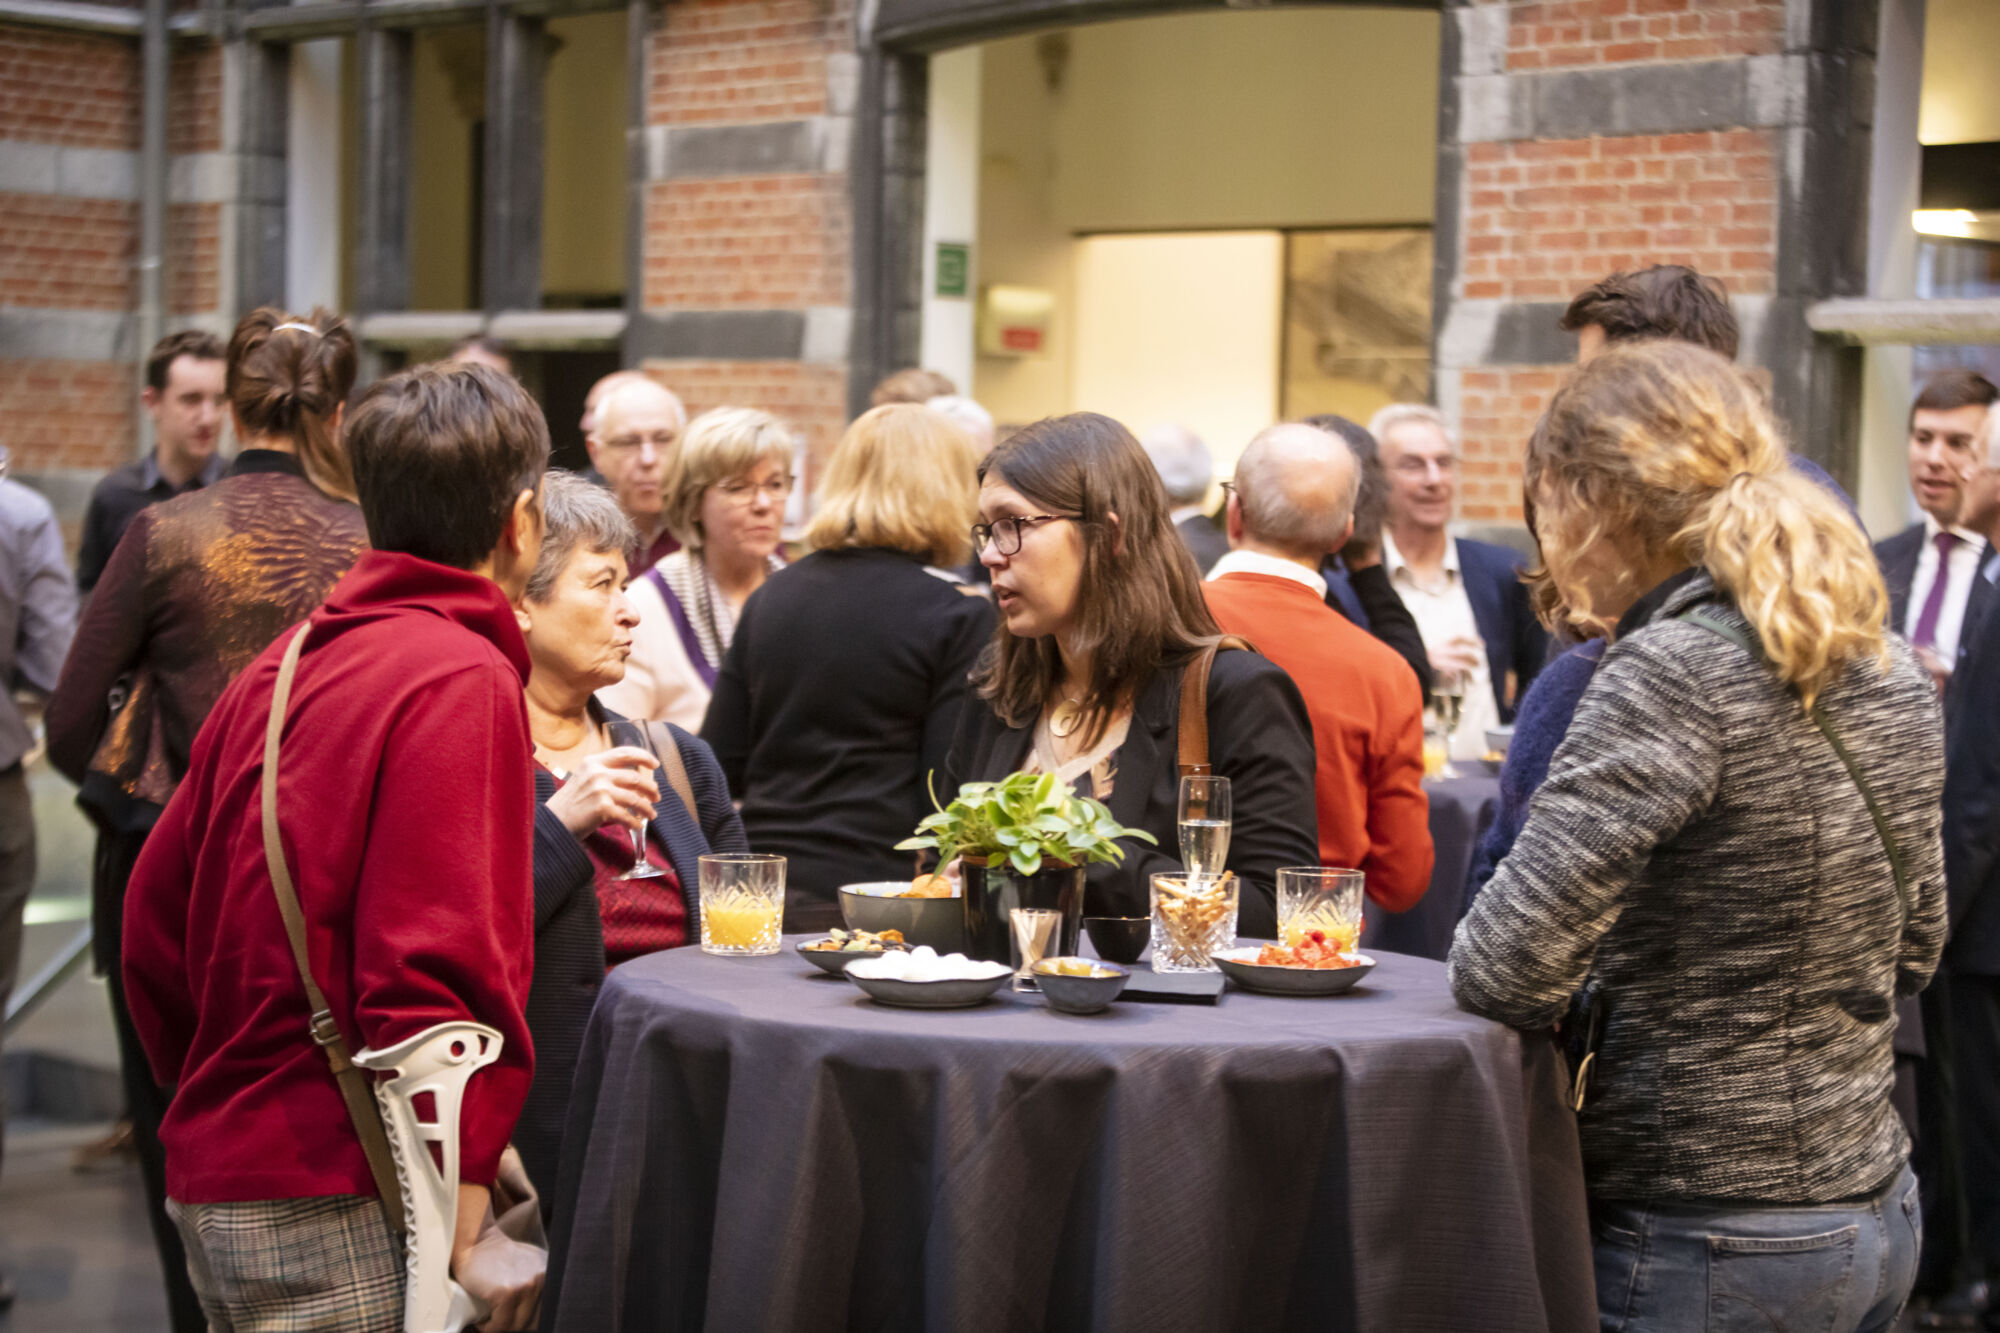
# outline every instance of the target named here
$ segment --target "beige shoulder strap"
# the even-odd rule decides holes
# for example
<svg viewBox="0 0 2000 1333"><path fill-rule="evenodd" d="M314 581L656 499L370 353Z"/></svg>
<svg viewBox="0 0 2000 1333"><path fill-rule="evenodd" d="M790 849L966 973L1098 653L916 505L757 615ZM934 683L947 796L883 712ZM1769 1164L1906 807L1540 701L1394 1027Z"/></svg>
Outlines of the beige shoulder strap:
<svg viewBox="0 0 2000 1333"><path fill-rule="evenodd" d="M406 1231L402 1194L377 1105L373 1098L366 1073L352 1064L349 1046L311 972L302 909L282 850L277 811L280 741L291 689L302 649L312 625L301 625L288 643L275 684L265 738L261 795L262 833L268 869L295 962L312 1012L308 1031L324 1052L364 1151L390 1231L400 1238Z"/></svg>
<svg viewBox="0 0 2000 1333"><path fill-rule="evenodd" d="M656 720L645 724L654 743L654 748L670 787L675 792L699 827L700 815L682 755L670 728L665 722Z"/></svg>
<svg viewBox="0 0 2000 1333"><path fill-rule="evenodd" d="M1179 761L1181 776L1203 775L1210 772L1206 702L1208 682L1215 657L1219 650L1255 650L1248 641L1238 636L1224 635L1208 645L1190 662L1183 675L1178 724Z"/></svg>

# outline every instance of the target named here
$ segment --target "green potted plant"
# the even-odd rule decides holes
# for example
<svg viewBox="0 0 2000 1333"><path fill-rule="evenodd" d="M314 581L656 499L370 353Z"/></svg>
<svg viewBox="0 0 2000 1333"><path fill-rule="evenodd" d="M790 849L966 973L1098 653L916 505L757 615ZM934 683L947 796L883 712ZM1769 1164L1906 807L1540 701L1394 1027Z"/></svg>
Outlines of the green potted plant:
<svg viewBox="0 0 2000 1333"><path fill-rule="evenodd" d="M1117 840L1130 837L1156 843L1151 834L1122 826L1101 802L1077 794L1053 775L1019 772L998 781L965 783L950 804L937 807L897 849L936 851L939 870L957 858L961 863L966 949L973 958L1016 962L1010 931L1011 912L1018 907L1054 910L1061 914L1058 952L1068 956L1076 951L1084 893L1085 867L1093 863L1122 861L1126 851Z"/></svg>

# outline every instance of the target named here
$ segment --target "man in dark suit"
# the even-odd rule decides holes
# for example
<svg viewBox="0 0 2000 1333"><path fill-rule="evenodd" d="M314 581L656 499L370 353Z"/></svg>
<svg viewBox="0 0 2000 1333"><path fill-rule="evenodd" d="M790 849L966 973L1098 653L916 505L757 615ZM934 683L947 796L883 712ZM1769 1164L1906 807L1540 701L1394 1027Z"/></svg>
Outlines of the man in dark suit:
<svg viewBox="0 0 2000 1333"><path fill-rule="evenodd" d="M1876 544L1875 550L1890 596L1890 627L1908 637L1940 682L1949 676L1971 636L1965 631L1981 617L1994 587L1977 575L1994 550L1985 533L1962 526L1960 516L1968 474L1973 470L1976 440L2000 389L1976 371L1952 370L1930 378L1916 399L1910 415L1908 449L1910 485L1925 519Z"/></svg>
<svg viewBox="0 0 2000 1333"><path fill-rule="evenodd" d="M1213 479L1212 455L1202 440L1185 426L1170 423L1150 427L1141 438L1142 447L1160 474L1171 504L1170 516L1204 576L1230 548L1226 533L1204 507Z"/></svg>
<svg viewBox="0 0 2000 1333"><path fill-rule="evenodd" d="M1946 695L1947 771L1944 798L1944 839L1951 934L1935 991L1941 986L1952 1070L1947 1089L1969 1230L1966 1264L1973 1278L1985 1277L1990 1291L2000 1275L2000 892L2000 615L1986 615L1972 628ZM1959 523L1990 541L2000 530L2000 411L1986 420L1977 466L1964 482ZM1990 595L1997 562L1990 561L1974 576ZM2000 1309L1987 1309L1984 1328L2000 1331Z"/></svg>
<svg viewBox="0 0 2000 1333"><path fill-rule="evenodd" d="M1484 749L1483 730L1511 719L1515 703L1539 669L1546 654L1546 635L1534 616L1520 574L1521 558L1508 548L1450 535L1459 460L1442 415L1428 406L1401 404L1382 409L1370 423L1390 485L1388 523L1383 535L1382 559L1398 594L1418 623L1434 674L1433 694L1449 692L1453 681L1462 686L1465 700L1453 757L1476 758Z"/></svg>

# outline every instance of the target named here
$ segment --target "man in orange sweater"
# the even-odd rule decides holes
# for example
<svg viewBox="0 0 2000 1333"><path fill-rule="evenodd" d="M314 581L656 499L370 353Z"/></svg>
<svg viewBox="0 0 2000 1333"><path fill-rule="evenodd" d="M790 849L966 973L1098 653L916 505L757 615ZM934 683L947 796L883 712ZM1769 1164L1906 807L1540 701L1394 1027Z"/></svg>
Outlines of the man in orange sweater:
<svg viewBox="0 0 2000 1333"><path fill-rule="evenodd" d="M1342 439L1309 425L1289 424L1268 428L1249 443L1237 466L1225 517L1232 551L1215 564L1205 588L1207 603L1223 631L1244 637L1291 675L1311 715L1317 754L1316 793L1321 864L1363 870L1369 899L1393 912L1413 906L1427 889L1434 859L1422 780L1422 699L1415 675L1406 660L1326 605L1320 560L1347 539L1359 480L1358 464Z"/></svg>

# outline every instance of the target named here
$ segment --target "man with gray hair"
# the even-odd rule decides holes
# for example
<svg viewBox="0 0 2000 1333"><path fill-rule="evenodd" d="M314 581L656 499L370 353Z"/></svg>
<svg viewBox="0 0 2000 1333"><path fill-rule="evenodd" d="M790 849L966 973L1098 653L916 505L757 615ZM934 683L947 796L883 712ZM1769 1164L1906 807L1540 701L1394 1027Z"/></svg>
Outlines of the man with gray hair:
<svg viewBox="0 0 2000 1333"><path fill-rule="evenodd" d="M1204 588L1209 608L1224 632L1243 636L1293 678L1312 720L1317 759L1315 785L1321 865L1363 870L1368 896L1389 911L1403 911L1418 902L1428 886L1434 859L1423 780L1422 694L1415 674L1404 658L1326 604L1321 560L1349 540L1360 479L1359 461L1341 437L1304 423L1269 427L1250 442L1238 462L1225 515L1231 552L1217 562Z"/></svg>
<svg viewBox="0 0 2000 1333"><path fill-rule="evenodd" d="M1432 697L1462 698L1463 708L1452 744L1452 758L1475 759L1485 751L1484 731L1513 718L1514 706L1544 662L1547 644L1520 578L1521 558L1508 548L1453 535L1450 529L1458 494L1459 458L1456 443L1438 409L1423 404L1393 404L1378 411L1369 423L1391 486L1381 556L1395 589L1418 623L1433 670Z"/></svg>
<svg viewBox="0 0 2000 1333"><path fill-rule="evenodd" d="M1160 474L1171 504L1170 517L1204 575L1229 551L1229 541L1214 519L1203 507L1213 478L1212 455L1202 440L1188 428L1174 422L1149 427L1140 438L1141 445Z"/></svg>
<svg viewBox="0 0 2000 1333"><path fill-rule="evenodd" d="M635 580L668 554L680 549L680 543L664 522L665 480L670 458L687 424L687 412L679 397L651 377L641 375L610 385L595 406L592 431L585 439L592 465L607 483L638 534L634 548L628 555L629 575Z"/></svg>

